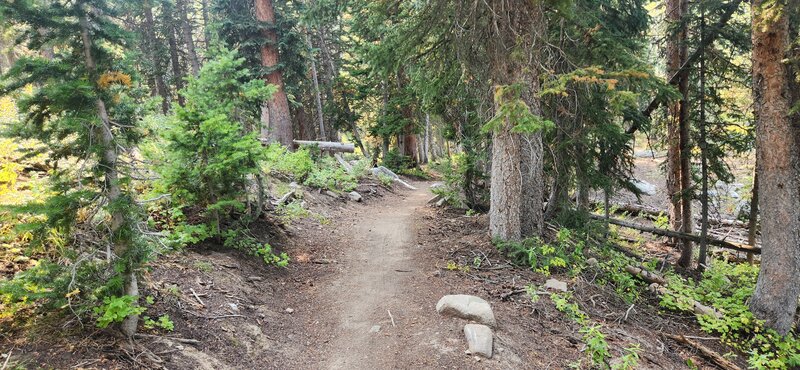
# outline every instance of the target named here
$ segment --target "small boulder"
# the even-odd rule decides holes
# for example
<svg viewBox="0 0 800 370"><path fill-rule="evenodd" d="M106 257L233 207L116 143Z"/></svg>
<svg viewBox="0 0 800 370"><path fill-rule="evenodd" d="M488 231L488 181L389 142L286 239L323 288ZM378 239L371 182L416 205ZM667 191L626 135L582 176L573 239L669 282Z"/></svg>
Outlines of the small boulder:
<svg viewBox="0 0 800 370"><path fill-rule="evenodd" d="M436 309L439 314L457 317L478 322L479 323L494 327L496 323L492 309L488 302L478 297L467 295L448 295L441 298L437 304Z"/></svg>
<svg viewBox="0 0 800 370"><path fill-rule="evenodd" d="M553 278L547 280L544 286L547 289L565 292L568 290L567 283Z"/></svg>
<svg viewBox="0 0 800 370"><path fill-rule="evenodd" d="M362 197L359 193L355 191L350 191L352 192L348 193L348 197L351 201L360 202L362 201Z"/></svg>
<svg viewBox="0 0 800 370"><path fill-rule="evenodd" d="M326 190L325 193L327 195L334 198L340 198L338 193L337 195L337 193L330 190Z"/></svg>
<svg viewBox="0 0 800 370"><path fill-rule="evenodd" d="M372 333L376 333L380 332L381 328L381 326L379 325L375 325L371 327L370 332Z"/></svg>
<svg viewBox="0 0 800 370"><path fill-rule="evenodd" d="M464 333L469 346L469 353L482 356L486 358L491 358L493 354L493 334L491 328L485 325L477 324L466 324L464 327Z"/></svg>
<svg viewBox="0 0 800 370"><path fill-rule="evenodd" d="M656 186L646 181L640 180L633 180L632 184L636 187L639 192L646 195L651 196L655 195L657 193L657 189Z"/></svg>
<svg viewBox="0 0 800 370"><path fill-rule="evenodd" d="M599 264L597 259L593 257L586 260L587 265L588 265L592 267L597 267Z"/></svg>

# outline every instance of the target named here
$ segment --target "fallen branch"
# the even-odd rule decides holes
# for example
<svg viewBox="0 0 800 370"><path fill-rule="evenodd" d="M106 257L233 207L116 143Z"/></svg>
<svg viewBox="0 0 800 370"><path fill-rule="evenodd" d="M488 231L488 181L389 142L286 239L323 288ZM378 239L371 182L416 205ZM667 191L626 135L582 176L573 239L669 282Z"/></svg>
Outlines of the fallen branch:
<svg viewBox="0 0 800 370"><path fill-rule="evenodd" d="M202 343L198 340L194 339L183 338L177 337L170 337L154 335L145 334L141 333L137 333L134 337L143 338L148 338L165 339L170 340L181 343L190 344L198 344Z"/></svg>
<svg viewBox="0 0 800 370"><path fill-rule="evenodd" d="M626 271L631 274L638 277L647 282L652 284L653 283L661 285L666 285L667 283L666 279L656 274L650 272L644 269L630 265L627 265L625 268Z"/></svg>
<svg viewBox="0 0 800 370"><path fill-rule="evenodd" d="M190 288L190 290L193 295L199 303L203 306L205 306L204 302L200 299L199 295L197 294L193 288Z"/></svg>
<svg viewBox="0 0 800 370"><path fill-rule="evenodd" d="M594 219L608 222L608 223L657 235L687 240L700 243L702 239L700 236L696 235L642 225L612 218L607 219L601 215L590 214L590 217ZM734 243L711 237L707 237L706 241L708 244L723 248L734 250L747 253L760 254L761 248L751 246L743 244Z"/></svg>
<svg viewBox="0 0 800 370"><path fill-rule="evenodd" d="M313 141L293 140L294 144L301 146L314 146L318 147L321 151L340 152L346 152L353 153L355 150L355 145L351 143L332 142L324 141Z"/></svg>
<svg viewBox="0 0 800 370"><path fill-rule="evenodd" d="M691 340L682 335L674 335L666 333L662 333L663 335L680 343L684 344L697 350L704 356L709 359L722 369L729 370L739 370L740 368L736 365L723 357L722 355L699 343Z"/></svg>
<svg viewBox="0 0 800 370"><path fill-rule="evenodd" d="M387 309L387 311L388 313L393 327L396 327L394 319L390 311L390 310Z"/></svg>
<svg viewBox="0 0 800 370"><path fill-rule="evenodd" d="M334 157L341 166L345 169L347 173L352 173L353 168L351 164L344 160L340 153L336 153L335 152Z"/></svg>

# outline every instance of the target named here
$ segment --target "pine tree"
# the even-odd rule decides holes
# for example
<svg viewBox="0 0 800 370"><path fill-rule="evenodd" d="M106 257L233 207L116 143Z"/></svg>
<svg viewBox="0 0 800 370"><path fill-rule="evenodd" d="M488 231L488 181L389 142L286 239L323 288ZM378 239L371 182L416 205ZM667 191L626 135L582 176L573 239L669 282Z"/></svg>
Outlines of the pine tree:
<svg viewBox="0 0 800 370"><path fill-rule="evenodd" d="M75 225L79 210L86 209L107 214L108 218L98 227L98 231L108 230L107 241L113 247L107 251L77 251L88 254L107 252L114 276L110 280L93 283L108 284L107 295L126 295L138 299L137 272L148 253L136 227L139 212L130 190L129 168L126 164L127 149L134 145L140 137L136 127L142 106L136 100L140 95L130 72L118 52L127 48L127 34L113 19L116 8L106 0L54 2L42 7L35 1L23 0L3 3L0 8L3 17L23 29L20 40L30 50L39 50L46 45L58 46L52 58L28 57L20 59L2 79L2 93L7 94L31 84L37 87L31 96L19 96L20 111L25 113L25 118L14 133L21 137L38 139L45 144L47 154L53 163L64 160L79 161L78 171L58 166L51 175L53 195L42 205L31 205L27 210L44 212L47 216L43 227L54 227L68 235ZM138 317L133 313L122 322L122 331L130 337L135 333ZM68 274L68 268L63 267L62 274Z"/></svg>

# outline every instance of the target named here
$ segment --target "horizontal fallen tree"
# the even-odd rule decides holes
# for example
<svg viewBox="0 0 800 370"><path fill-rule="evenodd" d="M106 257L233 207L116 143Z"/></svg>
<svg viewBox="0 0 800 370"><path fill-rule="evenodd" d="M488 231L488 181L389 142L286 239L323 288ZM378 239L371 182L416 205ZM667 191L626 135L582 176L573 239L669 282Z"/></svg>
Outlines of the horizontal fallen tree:
<svg viewBox="0 0 800 370"><path fill-rule="evenodd" d="M687 240L698 243L702 241L701 236L671 230L656 228L612 218L606 218L600 215L590 214L590 217L597 220L605 221L611 224L657 235ZM741 252L757 254L761 254L761 248L755 247L748 245L735 243L711 237L706 237L706 241L709 245L734 250Z"/></svg>
<svg viewBox="0 0 800 370"><path fill-rule="evenodd" d="M355 145L351 143L334 142L322 141L315 141L293 140L294 144L298 146L314 146L318 147L321 151L340 152L344 152L353 153L355 150Z"/></svg>
<svg viewBox="0 0 800 370"><path fill-rule="evenodd" d="M617 213L622 212L639 216L643 215L649 218L654 219L663 215L668 215L667 211L644 205L629 203L612 203L611 206L612 210L616 210ZM749 227L748 223L739 220L731 219L725 219L709 218L708 222L711 225L715 225L731 227L745 228L745 229ZM592 204L596 207L602 207L602 202L595 202ZM695 221L700 222L699 217Z"/></svg>

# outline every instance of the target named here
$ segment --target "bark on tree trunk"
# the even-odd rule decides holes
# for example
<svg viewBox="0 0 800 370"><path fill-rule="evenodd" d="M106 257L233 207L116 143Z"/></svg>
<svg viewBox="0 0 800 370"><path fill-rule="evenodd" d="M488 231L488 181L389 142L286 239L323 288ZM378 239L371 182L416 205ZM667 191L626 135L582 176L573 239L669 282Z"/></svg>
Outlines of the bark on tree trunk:
<svg viewBox="0 0 800 370"><path fill-rule="evenodd" d="M311 65L312 81L317 112L318 124L320 135L319 140L324 140L328 139L325 128L321 95L319 84L317 69L316 58L313 52L313 46L307 31L306 36L306 40L307 46L311 55L310 61Z"/></svg>
<svg viewBox="0 0 800 370"><path fill-rule="evenodd" d="M186 0L176 0L176 4L179 12L182 36L187 49L187 57L189 61L193 76L198 76L200 69L200 65L193 39L193 31L189 16L190 9L187 7Z"/></svg>
<svg viewBox="0 0 800 370"><path fill-rule="evenodd" d="M113 134L113 128L104 102L101 98L97 98L96 105L101 126L96 128L103 149L103 153L100 163L104 173L104 194L110 206L121 200L123 194L119 182L119 174L117 166L117 159L116 144ZM118 238L117 235L125 222L125 210L115 207L110 207L111 219L110 229L114 243L114 253L118 256L124 256L129 246L125 237ZM96 81L98 74L94 58L92 54L92 44L88 16L83 14L80 18L81 37L84 51L84 57L87 68L92 77ZM123 271L124 277L124 294L138 297L138 285L135 271L127 269ZM135 334L138 321L138 315L130 315L123 320L121 327L122 332L129 338Z"/></svg>
<svg viewBox="0 0 800 370"><path fill-rule="evenodd" d="M183 89L183 82L184 74L179 61L179 53L177 41L175 25L171 17L174 9L165 5L164 9L162 10L163 20L168 42L170 51L170 61L172 69L172 78L176 91L178 103L180 106L184 106L185 102L183 96L178 92Z"/></svg>
<svg viewBox="0 0 800 370"><path fill-rule="evenodd" d="M669 212L671 228L677 231L684 231L691 230L691 198L685 193L691 185L690 170L688 166L688 108L686 101L688 94L688 70L681 72L682 76L676 81L677 87L682 96L681 100L672 104L668 108L668 115L667 128L668 134L667 169L666 184L669 201ZM667 77L672 76L681 70L681 66L687 58L686 31L685 26L679 26L669 38L667 46ZM672 24L680 25L687 12L688 4L686 0L666 0L666 17ZM685 241L679 241L681 245L681 255L678 264L684 267L691 265L691 242Z"/></svg>
<svg viewBox="0 0 800 370"><path fill-rule="evenodd" d="M492 142L492 159L489 220L490 235L494 238L509 241L517 241L521 239L521 213L522 181L520 167L521 154L520 150L519 135L511 132L510 122L505 122L504 127L494 131Z"/></svg>
<svg viewBox="0 0 800 370"><path fill-rule="evenodd" d="M144 26L145 36L147 39L147 49L148 55L153 66L153 78L156 92L162 99L162 113L167 114L170 107L170 101L163 75L162 65L155 49L157 43L154 28L154 19L152 11L152 5L149 0L145 0L143 6L145 15Z"/></svg>
<svg viewBox="0 0 800 370"><path fill-rule="evenodd" d="M289 107L281 72L279 68L278 36L275 28L275 14L272 0L255 0L255 7L256 19L267 24L268 28L263 31L263 35L268 41L261 47L261 55L262 65L269 71L265 77L267 83L275 85L278 89L271 99L266 102L262 114L262 122L270 135L263 137L292 149L293 131Z"/></svg>
<svg viewBox="0 0 800 370"><path fill-rule="evenodd" d="M756 245L756 241L758 222L759 207L758 198L759 191L758 190L758 175L757 171L754 175L750 206L748 225L748 244L754 246ZM748 253L747 257L748 263L753 264L754 262L754 256L752 253Z"/></svg>
<svg viewBox="0 0 800 370"><path fill-rule="evenodd" d="M753 314L781 334L787 334L792 328L800 289L800 113L786 114L800 99L800 87L796 79L796 66L783 61L798 57L792 54L788 14L797 14L797 5L781 5L785 8L769 14L779 14L776 18L766 17L762 18L761 7L765 0L754 0L752 5L753 13L752 41L753 47L753 88L755 108L757 119L757 166L759 186L759 203L764 214L770 215L761 219L762 243L763 247L760 273L750 305Z"/></svg>

